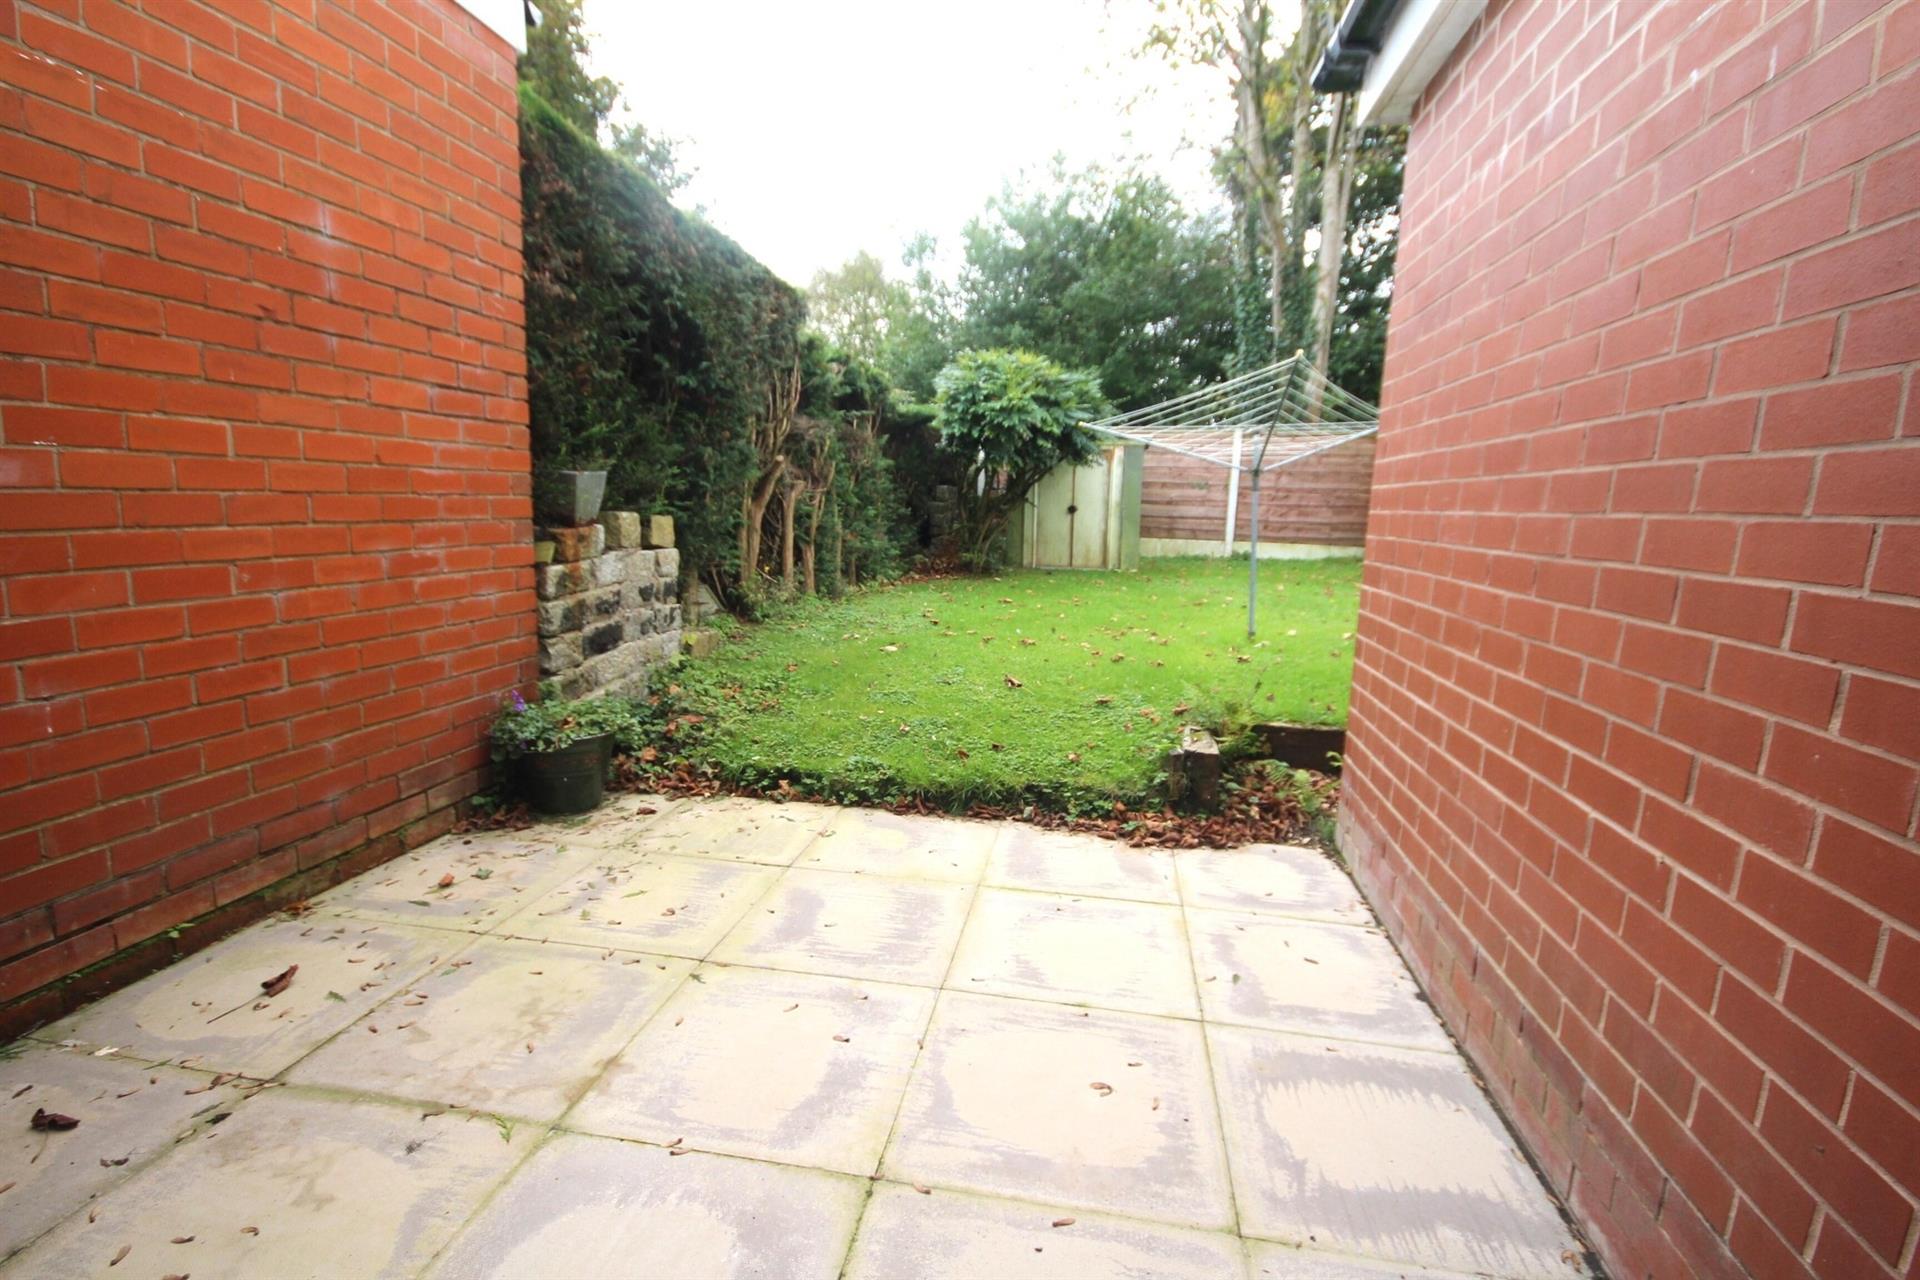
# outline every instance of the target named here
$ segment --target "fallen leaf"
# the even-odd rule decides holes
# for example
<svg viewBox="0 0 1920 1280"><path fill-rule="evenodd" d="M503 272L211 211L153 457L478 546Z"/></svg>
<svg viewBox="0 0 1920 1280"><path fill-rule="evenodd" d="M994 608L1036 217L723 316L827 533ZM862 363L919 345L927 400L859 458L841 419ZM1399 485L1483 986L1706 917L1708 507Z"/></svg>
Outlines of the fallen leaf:
<svg viewBox="0 0 1920 1280"><path fill-rule="evenodd" d="M1009 673L1003 677L1007 687L1017 689L1023 687L1023 682Z"/></svg>
<svg viewBox="0 0 1920 1280"><path fill-rule="evenodd" d="M0 1185L0 1194L4 1194L18 1184L14 1181L9 1181Z"/></svg>
<svg viewBox="0 0 1920 1280"><path fill-rule="evenodd" d="M474 879L485 880L491 878L493 871L490 867L481 867L474 870L472 874Z"/></svg>
<svg viewBox="0 0 1920 1280"><path fill-rule="evenodd" d="M30 1127L37 1131L65 1131L77 1128L80 1123L78 1119L64 1114L51 1112L37 1108L30 1122Z"/></svg>
<svg viewBox="0 0 1920 1280"><path fill-rule="evenodd" d="M931 1188L918 1183L913 1183L912 1186L917 1193L924 1195L931 1195Z"/></svg>
<svg viewBox="0 0 1920 1280"><path fill-rule="evenodd" d="M126 1165L131 1156L124 1156L116 1159L109 1159L102 1156L99 1160L100 1167L118 1167Z"/></svg>
<svg viewBox="0 0 1920 1280"><path fill-rule="evenodd" d="M450 872L443 875L436 885L440 888L450 888L455 882L455 877Z"/></svg>
<svg viewBox="0 0 1920 1280"><path fill-rule="evenodd" d="M1113 1091L1113 1087L1105 1082L1095 1081L1090 1084L1090 1088L1104 1097L1110 1095Z"/></svg>
<svg viewBox="0 0 1920 1280"><path fill-rule="evenodd" d="M249 1226L241 1228L241 1233L256 1236L260 1235L260 1229L256 1226Z"/></svg>
<svg viewBox="0 0 1920 1280"><path fill-rule="evenodd" d="M782 1012L791 1012L796 1010L800 1007L797 1002L786 1007Z"/></svg>
<svg viewBox="0 0 1920 1280"><path fill-rule="evenodd" d="M129 1255L132 1248L131 1244L123 1244L116 1252L107 1264L111 1267L116 1266Z"/></svg>
<svg viewBox="0 0 1920 1280"><path fill-rule="evenodd" d="M1076 1219L1069 1217L1061 1217L1053 1220L1051 1225L1055 1228L1059 1228L1074 1225Z"/></svg>
<svg viewBox="0 0 1920 1280"><path fill-rule="evenodd" d="M900 647L896 644L882 645L880 649L881 652L890 653L898 652Z"/></svg>
<svg viewBox="0 0 1920 1280"><path fill-rule="evenodd" d="M292 964L278 974L261 982L260 986L268 997L276 997L289 987L299 967L298 964Z"/></svg>
<svg viewBox="0 0 1920 1280"><path fill-rule="evenodd" d="M845 1035L836 1034L831 1038L835 1041L841 1043L850 1043L850 1038Z"/></svg>
<svg viewBox="0 0 1920 1280"><path fill-rule="evenodd" d="M177 1245L189 1243L193 1242L196 1237L192 1235L173 1237L169 1243Z"/></svg>

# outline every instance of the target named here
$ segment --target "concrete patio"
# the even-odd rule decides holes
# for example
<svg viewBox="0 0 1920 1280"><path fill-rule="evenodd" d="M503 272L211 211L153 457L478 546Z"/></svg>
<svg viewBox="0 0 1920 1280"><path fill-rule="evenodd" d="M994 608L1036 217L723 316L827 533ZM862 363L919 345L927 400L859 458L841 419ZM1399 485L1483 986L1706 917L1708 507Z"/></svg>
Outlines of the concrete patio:
<svg viewBox="0 0 1920 1280"><path fill-rule="evenodd" d="M1167 853L1001 825L733 800L671 802L625 797L581 823L441 839L327 894L302 915L261 923L8 1048L0 1069L11 1116L0 1159L0 1269L7 1276L332 1276L1195 1277L1570 1276L1583 1274L1579 1247L1344 875L1318 852L1277 847ZM81 1120L65 1133L30 1128L39 1108ZM273 997L261 985L295 964L294 979Z"/></svg>

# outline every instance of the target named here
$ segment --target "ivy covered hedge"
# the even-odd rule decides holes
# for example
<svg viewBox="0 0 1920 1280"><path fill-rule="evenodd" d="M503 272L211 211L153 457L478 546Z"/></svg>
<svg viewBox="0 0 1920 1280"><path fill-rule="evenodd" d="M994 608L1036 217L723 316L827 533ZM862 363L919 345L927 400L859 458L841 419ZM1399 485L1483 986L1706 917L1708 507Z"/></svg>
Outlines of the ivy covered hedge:
<svg viewBox="0 0 1920 1280"><path fill-rule="evenodd" d="M523 83L520 88L529 392L536 493L545 475L556 469L606 467L607 507L675 515L686 574L712 577L737 568L742 500L760 467L751 433L779 373L797 368L804 307L799 294L725 235L672 205L666 194L631 164L604 149Z"/></svg>

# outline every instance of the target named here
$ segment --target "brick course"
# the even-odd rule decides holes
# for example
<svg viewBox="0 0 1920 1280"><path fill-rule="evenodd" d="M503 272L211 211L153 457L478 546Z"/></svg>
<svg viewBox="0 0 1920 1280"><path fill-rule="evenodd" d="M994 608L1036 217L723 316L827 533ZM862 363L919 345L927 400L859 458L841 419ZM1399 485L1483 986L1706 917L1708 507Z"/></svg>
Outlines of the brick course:
<svg viewBox="0 0 1920 1280"><path fill-rule="evenodd" d="M477 786L485 721L503 690L533 678L533 621L514 52L450 0L144 0L0 0L0 721L0 1005L303 872L362 865L445 828L453 804Z"/></svg>
<svg viewBox="0 0 1920 1280"><path fill-rule="evenodd" d="M1920 9L1912 0L1660 0L1626 5L1494 0L1418 104L1413 125L1365 571L1341 833L1363 884L1540 1163L1620 1277L1915 1275L1920 1226L1920 700Z"/></svg>

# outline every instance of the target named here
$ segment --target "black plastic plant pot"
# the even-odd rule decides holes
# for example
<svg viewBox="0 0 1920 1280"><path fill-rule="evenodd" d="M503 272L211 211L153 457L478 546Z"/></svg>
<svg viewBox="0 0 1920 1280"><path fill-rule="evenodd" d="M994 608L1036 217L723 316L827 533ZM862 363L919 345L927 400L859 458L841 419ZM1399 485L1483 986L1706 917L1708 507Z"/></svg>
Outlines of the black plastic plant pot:
<svg viewBox="0 0 1920 1280"><path fill-rule="evenodd" d="M526 754L520 758L520 777L529 802L535 809L547 814L573 814L591 811L602 802L612 735L605 734L575 742L551 752Z"/></svg>

